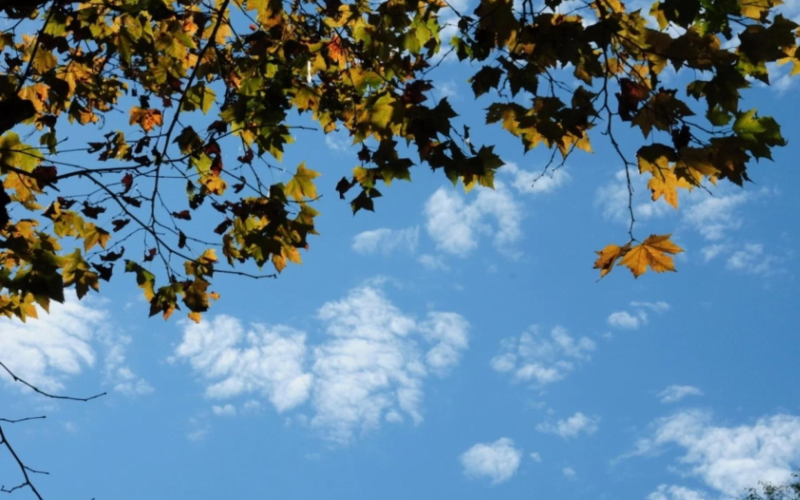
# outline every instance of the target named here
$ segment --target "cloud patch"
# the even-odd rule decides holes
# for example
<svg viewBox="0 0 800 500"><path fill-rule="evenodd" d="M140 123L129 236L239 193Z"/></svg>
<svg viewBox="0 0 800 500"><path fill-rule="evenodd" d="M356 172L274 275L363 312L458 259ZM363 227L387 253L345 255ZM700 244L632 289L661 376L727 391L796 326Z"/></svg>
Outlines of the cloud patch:
<svg viewBox="0 0 800 500"><path fill-rule="evenodd" d="M674 468L681 474L699 478L705 485L724 497L737 498L744 494L748 488L755 487L761 482L780 483L787 481L800 462L800 417L786 414L778 414L761 418L750 425L727 426L714 424L711 413L698 410L688 410L657 420L652 436L639 442L636 451L628 456L645 455L667 447L675 447L683 451ZM660 487L653 499L696 500L690 496L675 496L686 492L678 493L670 487Z"/></svg>
<svg viewBox="0 0 800 500"><path fill-rule="evenodd" d="M307 404L310 414L306 424L321 433L326 439L343 445L353 442L358 433L378 428L383 421L398 423L408 418L416 424L423 420L424 381L432 374L444 377L459 361L462 353L468 346L468 322L460 315L450 312L429 312L423 320L418 320L396 308L377 285L365 285L352 290L342 299L324 304L316 315L323 325L324 336L320 342L309 346L306 334L286 326L244 325L236 318L219 316L199 324L183 323L183 339L171 361L186 360L206 385L206 397L226 399L244 395L259 394L268 399L280 414Z"/></svg>
<svg viewBox="0 0 800 500"><path fill-rule="evenodd" d="M419 227L406 228L408 229L395 230L384 228L362 232L354 237L352 245L352 249L357 253L365 255L380 254L387 256L395 252L404 251L412 254L416 251L419 241Z"/></svg>
<svg viewBox="0 0 800 500"><path fill-rule="evenodd" d="M130 337L120 334L113 326L108 312L89 298L80 303L74 294L68 294L64 303L52 303L49 314L39 309L39 319L23 323L16 319L0 318L0 351L4 363L17 375L43 390L54 392L63 391L69 379L95 367L98 359L102 359L103 375L106 383L111 384L115 391L128 395L144 395L153 392L153 388L145 379L138 377L126 363L126 350L131 341ZM11 383L10 377L3 371L0 375L0 380Z"/></svg>
<svg viewBox="0 0 800 500"><path fill-rule="evenodd" d="M483 478L490 479L493 485L499 484L511 479L520 466L523 451L515 447L513 440L506 438L501 438L491 443L479 443L474 445L459 457L465 476L472 478Z"/></svg>
<svg viewBox="0 0 800 500"><path fill-rule="evenodd" d="M662 403L671 403L678 402L689 396L702 396L703 394L702 390L696 387L688 385L670 385L659 393L658 396Z"/></svg>
<svg viewBox="0 0 800 500"><path fill-rule="evenodd" d="M452 189L440 188L427 200L424 209L427 232L438 250L461 257L465 257L478 248L481 237L489 237L498 250L508 255L517 255L513 245L522 238L521 224L523 217L523 208L502 182L496 181L494 190L486 188L476 188L477 196L468 201Z"/></svg>
<svg viewBox="0 0 800 500"><path fill-rule="evenodd" d="M566 439L577 437L581 434L592 435L599 429L599 418L587 416L581 412L577 412L569 418L553 422L544 422L537 425L536 430L543 433L554 434Z"/></svg>
<svg viewBox="0 0 800 500"><path fill-rule="evenodd" d="M566 329L560 326L553 327L549 335L542 334L538 326L534 325L517 338L509 338L502 340L500 352L492 358L490 364L495 371L511 374L514 382L530 382L539 388L563 379L581 362L591 360L590 353L596 349L596 343L587 337L576 339L570 335Z"/></svg>

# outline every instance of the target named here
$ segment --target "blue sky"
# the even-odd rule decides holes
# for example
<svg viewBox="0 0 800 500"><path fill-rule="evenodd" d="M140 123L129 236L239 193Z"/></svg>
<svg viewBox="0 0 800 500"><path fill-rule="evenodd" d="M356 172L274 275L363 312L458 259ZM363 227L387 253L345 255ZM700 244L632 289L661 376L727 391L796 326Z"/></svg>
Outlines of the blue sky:
<svg viewBox="0 0 800 500"><path fill-rule="evenodd" d="M761 479L783 480L800 462L800 394L796 364L798 352L800 203L790 189L800 184L796 84L783 78L786 70L777 67L774 88L756 86L745 95L752 107L777 118L790 145L775 152L775 161L752 165L753 183L743 189L726 185L681 197L681 211L650 201L643 179L637 181L637 235L670 233L686 251L676 259L679 272L634 278L622 267L598 283L593 251L626 238L627 193L618 160L599 136L594 137L595 154L577 154L559 171L532 184L548 158L546 150L523 155L520 143L497 127L480 126L489 97L475 100L466 81L474 70L446 62L434 74L436 98L448 97L477 142L494 144L505 161L494 191L477 189L468 195L422 166L413 171L414 183L395 182L377 202L377 212L352 215L348 204L337 197L332 186L355 165L355 151L345 136L300 132L282 162L288 170L303 160L320 173L319 232L301 266L292 266L276 281L246 281L218 275L214 286L223 296L199 326L180 319L145 319L148 308L126 275L80 303L71 300L37 322L0 321L0 352L5 363L44 389L80 396L108 390L107 396L89 403L61 403L34 396L2 377L2 416L10 419L47 413L48 419L4 427L29 466L52 473L35 479L46 498L280 498L284 499L537 498L684 500L732 498ZM16 485L16 471L6 454L0 454L0 484ZM642 137L619 129L624 145L632 155Z"/></svg>

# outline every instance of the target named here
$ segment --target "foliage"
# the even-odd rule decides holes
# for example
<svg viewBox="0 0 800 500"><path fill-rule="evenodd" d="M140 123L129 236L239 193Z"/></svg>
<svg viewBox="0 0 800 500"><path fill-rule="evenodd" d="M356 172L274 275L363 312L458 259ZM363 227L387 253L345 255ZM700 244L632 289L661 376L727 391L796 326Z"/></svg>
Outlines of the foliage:
<svg viewBox="0 0 800 500"><path fill-rule="evenodd" d="M798 25L776 13L777 0L666 0L654 2L650 13L657 21L614 0L559 1L482 0L473 13L458 13L444 0L205 0L6 0L0 7L8 21L0 39L3 63L0 73L0 247L0 313L25 320L73 287L81 298L121 269L133 276L154 313L168 317L182 305L196 321L218 295L210 290L215 272L262 277L233 269L234 264L272 265L277 273L300 260L315 230L318 172L301 164L287 184L261 181L293 140L292 109L311 117L325 133L344 128L361 148L352 174L335 184L342 199L350 193L353 212L375 209L375 201L395 179L409 180L415 160L402 156L401 141L417 154L418 160L470 190L477 185L492 187L495 172L504 164L491 145L478 145L452 124L457 115L446 98L432 104L425 94L433 88L426 76L446 55L479 67L470 81L476 96L490 96L486 119L519 138L526 151L542 145L565 160L577 149L592 152L593 129L612 143L629 175L647 174L653 199L678 207L679 192L726 180L742 186L751 160L770 159L772 148L786 144L776 121L741 106L741 93L754 80L769 82L768 63L792 63L792 74L800 72ZM604 277L616 265L628 266L637 278L649 268L657 272L675 270L670 255L682 251L664 235L635 240L632 210L628 243L604 247L595 265ZM631 161L615 138L614 127L626 122L647 140ZM665 87L660 77L667 67L688 70L697 77L682 90ZM144 236L144 253L135 257L123 246L134 235ZM458 19L454 37L442 41L445 15ZM223 164L223 150L242 150L235 165ZM65 133L84 129L75 149ZM92 159L90 166L68 159L74 152ZM568 68L575 82L558 79ZM173 193L185 191L184 202Z"/></svg>
<svg viewBox="0 0 800 500"><path fill-rule="evenodd" d="M751 489L747 495L742 500L796 500L800 499L800 477L797 473L793 473L791 479L784 483L780 484L776 484L765 482L761 482L759 487Z"/></svg>

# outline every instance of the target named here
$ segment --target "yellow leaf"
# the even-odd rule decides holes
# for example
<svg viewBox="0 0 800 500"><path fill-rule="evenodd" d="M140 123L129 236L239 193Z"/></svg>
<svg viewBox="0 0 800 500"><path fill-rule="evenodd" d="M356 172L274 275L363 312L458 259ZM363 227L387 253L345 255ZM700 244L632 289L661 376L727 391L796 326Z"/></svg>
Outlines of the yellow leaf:
<svg viewBox="0 0 800 500"><path fill-rule="evenodd" d="M197 312L190 312L188 315L189 318L196 323L200 323L201 321L201 313Z"/></svg>
<svg viewBox="0 0 800 500"><path fill-rule="evenodd" d="M648 183L648 188L652 193L652 200L656 201L663 196L666 202L676 209L678 208L678 199L677 188L690 189L693 187L689 182L682 178L678 179L672 169L661 172L661 177L653 176Z"/></svg>
<svg viewBox="0 0 800 500"><path fill-rule="evenodd" d="M218 258L214 249L206 249L199 259L203 263L214 263L218 261Z"/></svg>
<svg viewBox="0 0 800 500"><path fill-rule="evenodd" d="M655 272L659 273L669 271L675 271L673 260L668 254L676 254L682 252L682 249L670 241L670 235L652 235L639 245L632 247L622 258L619 264L627 266L637 278L646 272L649 266Z"/></svg>
<svg viewBox="0 0 800 500"><path fill-rule="evenodd" d="M301 201L305 198L313 199L317 197L317 192L313 180L321 175L317 172L306 168L305 163L301 163L297 168L296 172L292 179L285 185L285 193L297 201Z"/></svg>
<svg viewBox="0 0 800 500"><path fill-rule="evenodd" d="M276 270L280 273L286 266L286 260L282 255L274 254L273 253L272 260L273 264Z"/></svg>

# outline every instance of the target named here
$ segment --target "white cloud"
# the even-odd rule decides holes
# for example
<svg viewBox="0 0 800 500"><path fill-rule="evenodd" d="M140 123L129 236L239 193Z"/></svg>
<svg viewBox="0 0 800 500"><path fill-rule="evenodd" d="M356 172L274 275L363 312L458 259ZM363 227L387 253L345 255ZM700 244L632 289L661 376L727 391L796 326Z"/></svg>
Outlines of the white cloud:
<svg viewBox="0 0 800 500"><path fill-rule="evenodd" d="M438 256L427 254L419 255L418 262L426 268L430 270L436 270L449 271L450 267L445 263L443 259Z"/></svg>
<svg viewBox="0 0 800 500"><path fill-rule="evenodd" d="M478 443L462 454L460 459L466 476L476 478L489 478L492 484L498 484L509 480L516 472L521 462L522 450L514 447L514 442L508 438L501 438L492 443Z"/></svg>
<svg viewBox="0 0 800 500"><path fill-rule="evenodd" d="M634 330L648 323L648 315L646 310L660 314L670 310L670 305L664 301L650 302L632 301L629 306L638 309L633 313L622 311L613 312L607 319L607 323L611 326L617 328Z"/></svg>
<svg viewBox="0 0 800 500"><path fill-rule="evenodd" d="M633 307L649 309L654 312L659 313L664 313L670 309L670 305L664 301L652 302L644 302L634 301L629 304Z"/></svg>
<svg viewBox="0 0 800 500"><path fill-rule="evenodd" d="M304 373L302 365L306 353L305 334L284 326L268 327L261 325L252 325L247 331L238 319L223 314L198 324L184 322L184 334L182 342L176 349L174 359L187 359L195 371L210 382L206 390L206 396L221 399L254 392L261 393L269 399L280 413L306 402L313 379L312 374Z"/></svg>
<svg viewBox="0 0 800 500"><path fill-rule="evenodd" d="M703 394L702 390L696 387L687 385L670 385L659 393L658 396L662 403L670 403L677 402L688 396L702 396Z"/></svg>
<svg viewBox="0 0 800 500"><path fill-rule="evenodd" d="M715 241L722 239L728 231L739 229L744 221L736 210L755 196L751 192L743 191L736 194L708 197L685 209L683 219L692 227L708 240Z"/></svg>
<svg viewBox="0 0 800 500"><path fill-rule="evenodd" d="M434 84L434 92L441 98L447 98L452 101L455 100L459 100L460 96L458 91L458 87L454 81L450 80L446 81L438 82ZM443 38L442 37L442 41L446 43L450 41Z"/></svg>
<svg viewBox="0 0 800 500"><path fill-rule="evenodd" d="M538 327L534 325L520 335L519 339L513 338L504 339L501 343L500 353L493 357L490 363L494 370L500 372L512 372L514 381L532 382L537 386L543 386L562 379L575 368L575 363L590 360L590 352L596 348L596 343L587 337L583 337L576 341L562 326L556 326L551 330L549 338L541 334Z"/></svg>
<svg viewBox="0 0 800 500"><path fill-rule="evenodd" d="M761 418L752 425L742 425L729 427L714 425L708 412L691 409L656 421L656 430L651 438L641 441L634 455L643 455L655 449L674 444L683 449L685 453L677 460L681 466L678 471L686 475L698 477L709 487L728 498L741 496L747 488L756 487L760 481L780 484L791 478L792 472L800 462L800 417L782 414Z"/></svg>
<svg viewBox="0 0 800 500"><path fill-rule="evenodd" d="M204 440L208 435L211 431L211 426L206 422L200 420L196 418L189 419L189 425L193 429L186 433L186 438L190 441L194 442L198 442Z"/></svg>
<svg viewBox="0 0 800 500"><path fill-rule="evenodd" d="M437 249L455 255L464 257L477 248L479 235L491 236L495 247L504 253L515 255L512 246L523 236L520 226L523 216L522 207L514 198L502 182L495 181L495 189L476 187L477 196L472 196L467 203L463 197L451 189L439 188L427 201L424 210L427 220L426 227L429 235L436 244Z"/></svg>
<svg viewBox="0 0 800 500"><path fill-rule="evenodd" d="M120 334L112 325L109 314L90 298L80 303L74 293L70 293L63 304L52 302L49 314L38 308L39 319L31 319L25 324L16 319L0 318L0 352L4 363L16 374L30 383L46 391L62 391L68 379L94 367L98 357L98 349L104 349L103 372L106 383L112 384L114 390L127 395L144 395L154 391L146 380L137 377L126 363L126 348L131 342L131 338ZM12 382L4 370L0 375L0 380ZM19 389L24 387L20 384L15 384Z"/></svg>
<svg viewBox="0 0 800 500"><path fill-rule="evenodd" d="M545 173L528 171L521 169L514 163L508 162L500 169L500 173L505 173L514 177L510 184L518 191L524 194L544 194L553 192L567 183L572 178L563 167Z"/></svg>
<svg viewBox="0 0 800 500"><path fill-rule="evenodd" d="M611 326L618 328L629 329L637 329L642 325L647 323L647 315L644 311L640 311L635 316L626 311L618 311L610 314L606 321Z"/></svg>
<svg viewBox="0 0 800 500"><path fill-rule="evenodd" d="M703 257L704 262L708 262L714 259L728 249L728 245L724 244L713 244L703 247L701 250Z"/></svg>
<svg viewBox="0 0 800 500"><path fill-rule="evenodd" d="M576 412L574 415L566 419L560 420L554 423L550 422L544 422L537 425L536 430L543 433L555 434L565 439L575 437L582 433L589 435L594 434L598 429L599 418L595 417L590 417L580 412Z"/></svg>
<svg viewBox="0 0 800 500"><path fill-rule="evenodd" d="M601 206L604 218L628 224L630 222L629 205L629 195L626 172L622 170L615 174L614 180L600 186L597 190L595 196L595 204ZM634 214L637 221L641 221L661 217L674 212L673 208L661 200L654 202L650 199L650 193L647 187L647 176L641 175L634 169L631 173L631 183L634 192L633 201Z"/></svg>
<svg viewBox="0 0 800 500"><path fill-rule="evenodd" d="M236 416L237 412L236 408L231 404L226 404L221 406L219 405L213 405L212 410L213 414L219 416Z"/></svg>
<svg viewBox="0 0 800 500"><path fill-rule="evenodd" d="M539 452L533 452L529 454L529 456L533 462L540 463L542 462L542 458Z"/></svg>
<svg viewBox="0 0 800 500"><path fill-rule="evenodd" d="M380 253L384 255L388 255L396 251L406 251L410 253L415 252L418 245L419 237L419 226L400 230L395 230L384 228L362 232L354 237L352 245L352 249L357 253L362 254L373 254Z"/></svg>
<svg viewBox="0 0 800 500"><path fill-rule="evenodd" d="M563 467L562 472L563 476L569 480L576 480L577 478L577 473L573 468L569 467Z"/></svg>
<svg viewBox="0 0 800 500"><path fill-rule="evenodd" d="M336 152L345 152L349 151L352 147L352 141L348 139L347 135L342 132L338 132L334 131L325 135L325 143L327 147Z"/></svg>
<svg viewBox="0 0 800 500"><path fill-rule="evenodd" d="M727 260L726 267L731 270L740 271L749 274L763 276L769 276L783 272L775 266L780 263L780 259L773 255L765 255L763 244L745 244L743 248L732 253Z"/></svg>
<svg viewBox="0 0 800 500"><path fill-rule="evenodd" d="M443 376L459 362L461 354L468 346L468 323L462 316L449 312L430 312L424 320L419 321L401 311L388 300L380 289L374 286L363 286L353 290L343 299L324 304L316 316L325 323L326 338L316 346L306 347L306 334L284 326L252 325L247 332L236 318L220 316L197 325L184 323L184 338L173 359L186 359L200 376L208 380L206 395L215 398L226 398L258 392L268 398L280 413L310 403L312 413L308 425L320 431L325 438L341 444L353 442L356 432L378 428L383 419L399 423L405 414L415 423L422 422L423 382L431 372Z"/></svg>
<svg viewBox="0 0 800 500"><path fill-rule="evenodd" d="M377 427L383 413L393 410L407 414L416 424L422 421L421 406L423 395L423 382L430 370L443 374L457 363L461 352L468 345L467 322L462 317L453 313L429 313L426 321L418 322L395 307L379 289L364 287L353 290L344 300L326 303L320 310L319 317L328 324L326 330L331 339L314 349L313 371L316 376L313 403L316 413L310 425L323 429L329 438L342 443L349 442L357 428L367 429ZM421 353L414 338L416 334L433 346L425 354Z"/></svg>
<svg viewBox="0 0 800 500"><path fill-rule="evenodd" d="M663 484L658 486L657 490L648 495L647 500L704 500L707 498L702 492L684 487L675 485L667 485Z"/></svg>

